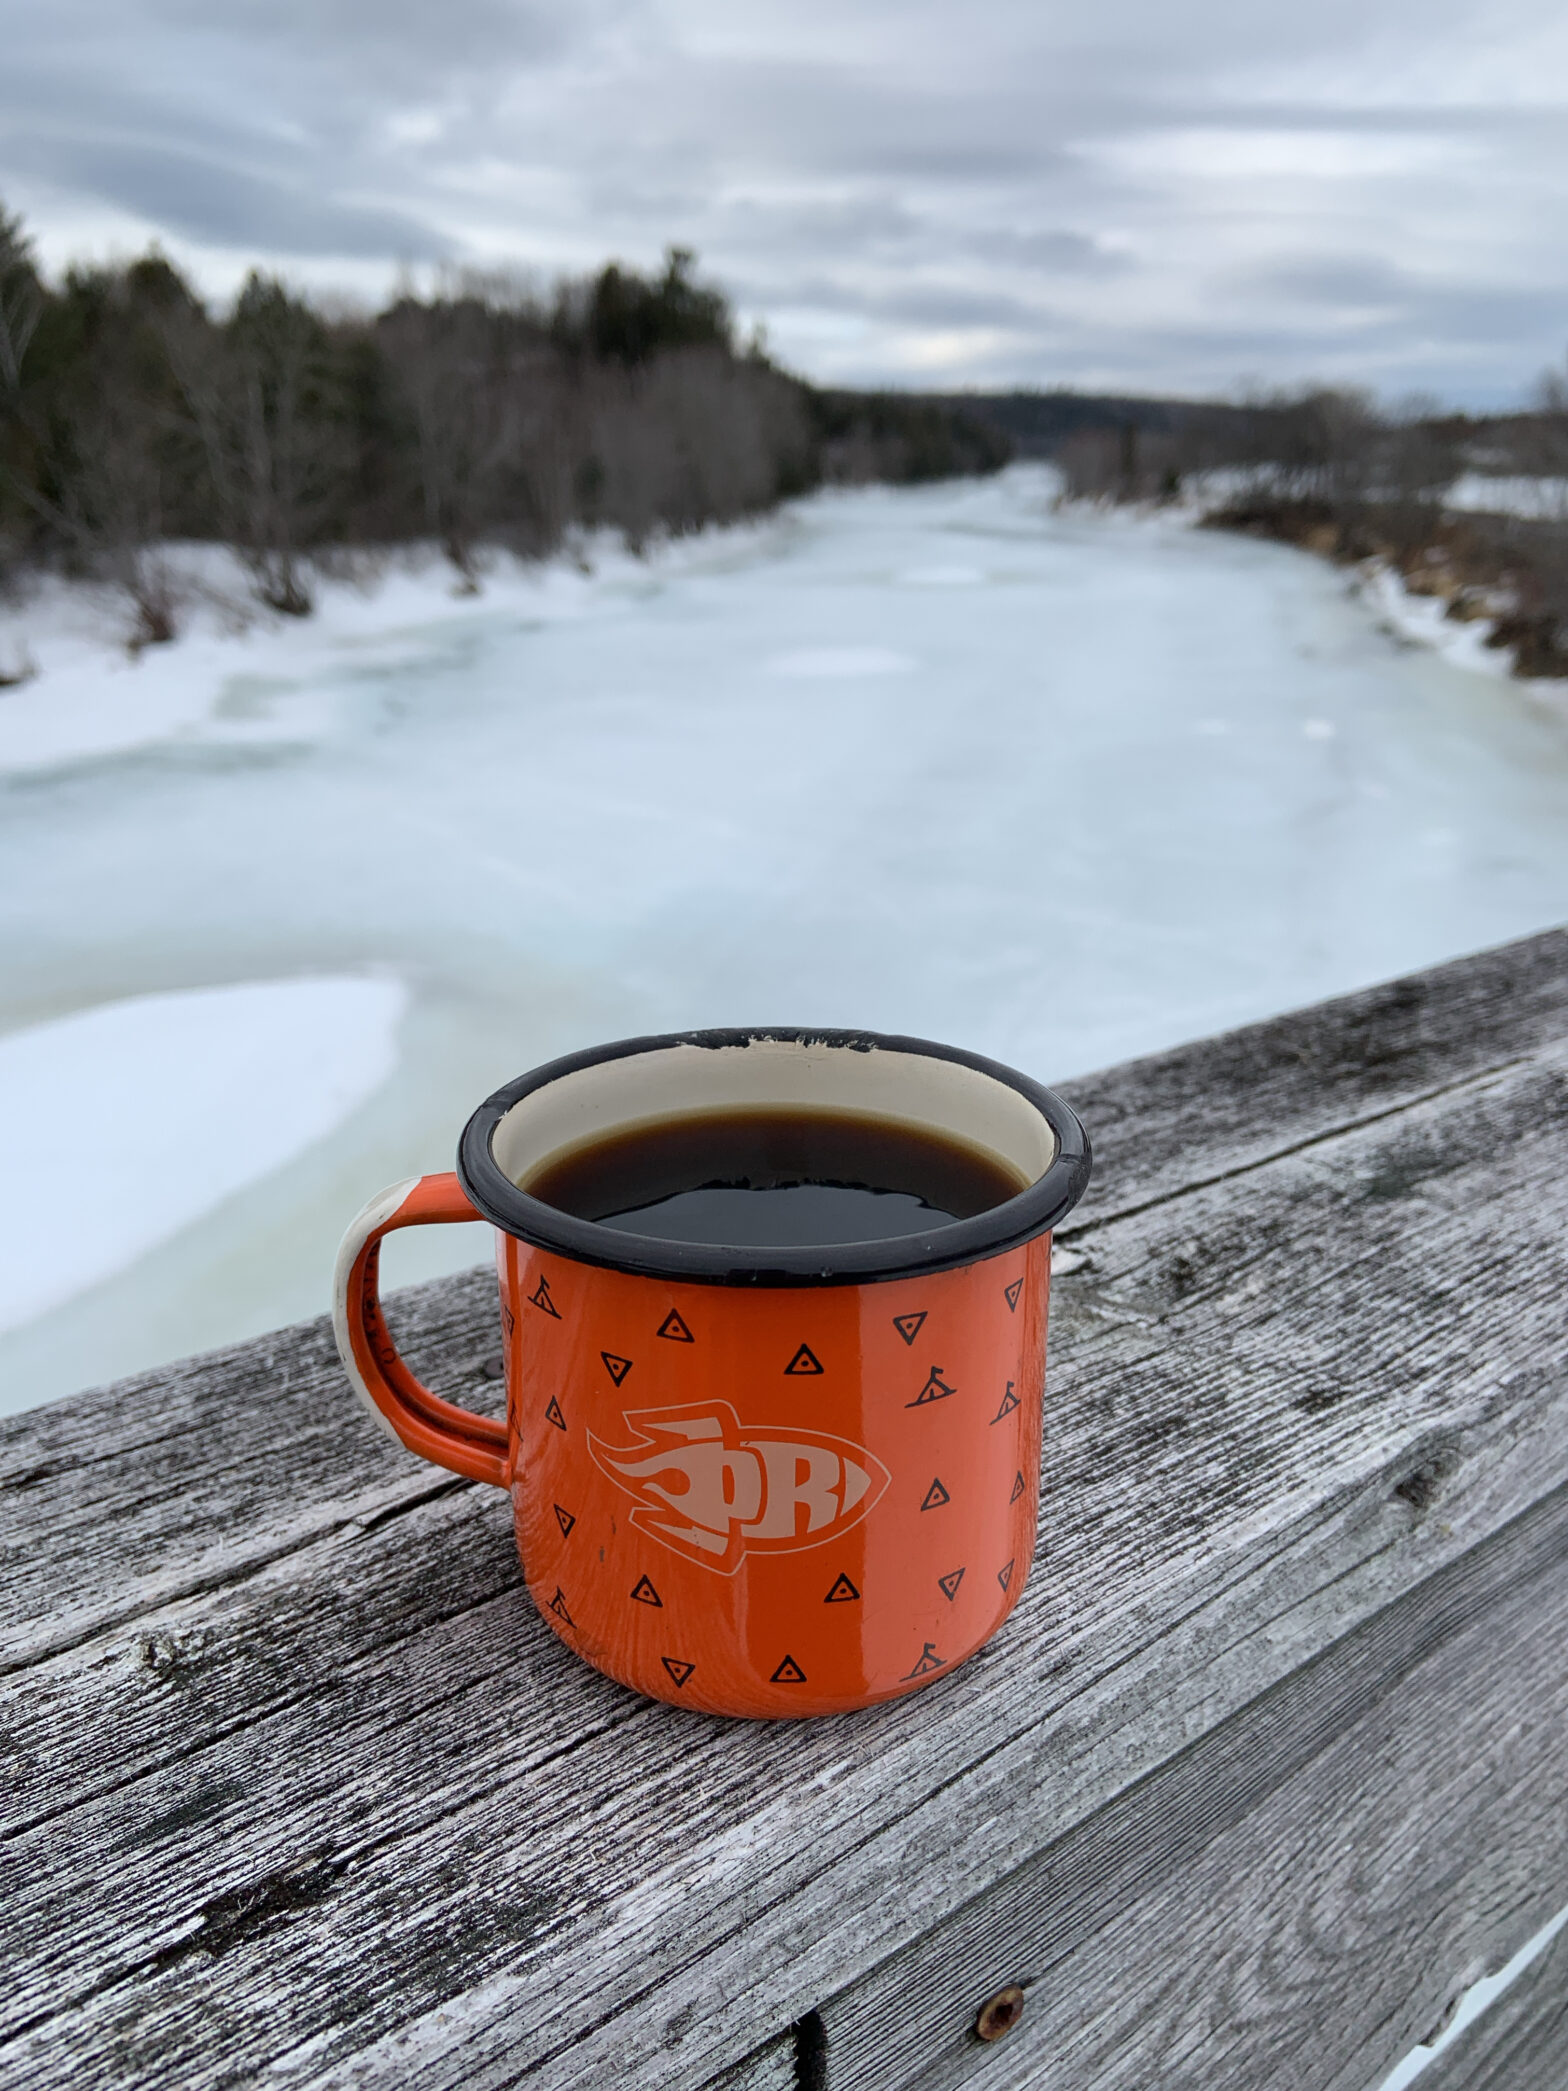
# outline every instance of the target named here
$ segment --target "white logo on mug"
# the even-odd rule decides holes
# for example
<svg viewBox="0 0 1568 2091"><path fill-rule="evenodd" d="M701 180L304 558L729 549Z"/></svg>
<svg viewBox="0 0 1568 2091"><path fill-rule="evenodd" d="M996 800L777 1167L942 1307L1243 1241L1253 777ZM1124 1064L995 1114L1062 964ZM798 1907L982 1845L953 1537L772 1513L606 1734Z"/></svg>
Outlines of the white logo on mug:
<svg viewBox="0 0 1568 2091"><path fill-rule="evenodd" d="M748 1552L782 1552L808 1548L840 1535L867 1515L888 1485L889 1473L875 1456L852 1442L795 1426L757 1427L742 1424L728 1402L707 1403L623 1414L634 1443L613 1448L589 1434L589 1448L600 1469L638 1502L631 1522L681 1554L725 1574L733 1573Z"/></svg>

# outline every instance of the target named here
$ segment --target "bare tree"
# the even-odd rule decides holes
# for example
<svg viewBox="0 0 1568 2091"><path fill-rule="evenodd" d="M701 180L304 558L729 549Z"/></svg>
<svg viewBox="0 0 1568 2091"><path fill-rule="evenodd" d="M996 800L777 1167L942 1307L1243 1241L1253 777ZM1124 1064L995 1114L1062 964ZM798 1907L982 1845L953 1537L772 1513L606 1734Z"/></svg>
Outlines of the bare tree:
<svg viewBox="0 0 1568 2091"><path fill-rule="evenodd" d="M178 626L175 582L161 548L165 532L164 467L158 452L157 432L138 400L107 387L84 402L61 439L54 502L35 492L33 499L85 570L117 587L129 601L135 616L129 639L133 650L174 639Z"/></svg>
<svg viewBox="0 0 1568 2091"><path fill-rule="evenodd" d="M1207 461L1193 445L1165 430L1144 428L1126 417L1117 424L1079 429L1065 439L1057 450L1054 459L1064 476L1067 497L1119 502L1165 501L1179 495L1185 474L1202 469Z"/></svg>
<svg viewBox="0 0 1568 2091"><path fill-rule="evenodd" d="M10 373L15 423L29 451L28 471L14 482L22 504L73 566L122 590L135 612L129 641L134 648L169 640L175 633L175 590L160 547L165 530L169 399L149 322L149 309L165 299L178 278L154 257L125 271L72 271L57 302L64 331L76 352L52 384L25 383L25 350ZM13 353L20 334L10 329Z"/></svg>
<svg viewBox="0 0 1568 2091"><path fill-rule="evenodd" d="M6 579L12 556L6 511L14 503L25 508L25 491L32 480L23 453L29 448L22 421L24 364L42 309L42 297L29 246L19 220L0 209L0 583Z"/></svg>
<svg viewBox="0 0 1568 2091"><path fill-rule="evenodd" d="M798 394L775 374L732 358L716 347L675 348L638 366L600 365L584 385L586 455L594 469L586 518L618 526L636 547L661 528L678 533L756 513L770 505L803 469L812 438Z"/></svg>
<svg viewBox="0 0 1568 2091"><path fill-rule="evenodd" d="M19 220L0 208L0 399L10 402L21 390L23 364L42 310L42 298L30 250Z"/></svg>
<svg viewBox="0 0 1568 2091"><path fill-rule="evenodd" d="M274 279L252 272L225 327L216 328L185 314L166 333L168 356L205 460L223 533L248 568L260 600L285 615L307 616L313 605L304 574L309 547L320 538L330 513L343 447L331 413L332 376L326 331L318 317Z"/></svg>
<svg viewBox="0 0 1568 2091"><path fill-rule="evenodd" d="M1543 373L1537 384L1533 408L1527 424L1528 468L1554 484L1551 499L1543 505L1558 524L1568 526L1568 362L1562 367L1554 367Z"/></svg>
<svg viewBox="0 0 1568 2091"><path fill-rule="evenodd" d="M580 525L618 527L632 543L756 512L829 476L916 479L994 468L1007 456L1007 438L953 401L819 391L772 367L759 337L739 351L724 295L698 278L691 254L672 248L658 274L614 264L548 298L520 279L454 277L432 301L403 296L382 318L305 304L274 279L252 273L229 316L215 320L156 255L120 271L75 272L60 289L38 279L15 221L0 216L0 528L32 557L59 557L116 582L137 606L136 644L171 633L175 606L159 543L172 534L222 539L245 562L259 598L290 615L310 610L310 571L331 545L434 536L470 587L486 540L535 556L555 549ZM1153 454L1142 438L1122 481L1137 479Z"/></svg>
<svg viewBox="0 0 1568 2091"><path fill-rule="evenodd" d="M376 331L414 435L417 480L426 527L470 588L476 587L475 549L481 536L501 523L508 481L516 481L525 449L528 381L549 358L537 326L473 290L459 299L426 306L405 299L382 318Z"/></svg>

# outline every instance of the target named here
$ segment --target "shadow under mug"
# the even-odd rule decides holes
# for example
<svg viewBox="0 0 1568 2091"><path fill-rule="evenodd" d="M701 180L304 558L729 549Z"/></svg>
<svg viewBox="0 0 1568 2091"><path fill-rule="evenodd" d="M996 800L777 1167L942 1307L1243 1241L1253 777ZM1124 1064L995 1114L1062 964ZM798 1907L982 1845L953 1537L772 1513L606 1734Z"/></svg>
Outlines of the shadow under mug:
<svg viewBox="0 0 1568 2091"><path fill-rule="evenodd" d="M1050 1091L1002 1065L950 1047L878 1034L764 1029L637 1038L560 1059L501 1088L472 1115L460 1139L457 1173L412 1179L373 1198L347 1230L335 1275L335 1329L348 1376L403 1445L440 1466L510 1490L524 1578L545 1620L573 1651L612 1677L652 1697L726 1716L789 1717L858 1708L920 1688L982 1646L1017 1603L1030 1567L1037 1515L1051 1230L1079 1199L1090 1177L1090 1145L1076 1114ZM867 1114L956 1138L1001 1158L1028 1188L982 1213L910 1236L826 1247L733 1247L646 1238L571 1216L521 1189L562 1153L625 1128L696 1112L773 1107ZM483 1218L496 1227L508 1421L473 1414L424 1389L395 1350L379 1306L378 1243L394 1228Z"/></svg>

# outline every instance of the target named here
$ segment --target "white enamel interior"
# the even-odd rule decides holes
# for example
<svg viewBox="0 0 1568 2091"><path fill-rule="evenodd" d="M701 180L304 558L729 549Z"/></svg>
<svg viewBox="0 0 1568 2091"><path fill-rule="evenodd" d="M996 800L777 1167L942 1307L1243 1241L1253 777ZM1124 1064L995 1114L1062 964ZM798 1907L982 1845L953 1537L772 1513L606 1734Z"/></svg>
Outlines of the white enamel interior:
<svg viewBox="0 0 1568 2091"><path fill-rule="evenodd" d="M607 1134L714 1109L778 1107L865 1114L948 1135L981 1150L1018 1177L1020 1191L1046 1173L1058 1146L1049 1123L1027 1098L1008 1084L960 1063L908 1052L759 1039L742 1046L711 1048L682 1044L596 1063L559 1078L522 1099L498 1122L491 1150L504 1175L524 1190L545 1164Z"/></svg>

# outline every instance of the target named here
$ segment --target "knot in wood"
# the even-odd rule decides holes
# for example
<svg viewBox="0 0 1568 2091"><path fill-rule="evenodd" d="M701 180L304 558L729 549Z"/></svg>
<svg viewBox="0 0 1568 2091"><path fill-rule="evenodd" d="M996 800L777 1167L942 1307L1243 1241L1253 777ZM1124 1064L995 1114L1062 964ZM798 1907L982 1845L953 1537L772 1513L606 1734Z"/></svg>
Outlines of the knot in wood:
<svg viewBox="0 0 1568 2091"><path fill-rule="evenodd" d="M999 2040L1014 2029L1023 2014L1025 1999L1022 1989L1016 1985L1010 1985L997 1992L980 2009L975 2024L976 2035L987 2043Z"/></svg>

